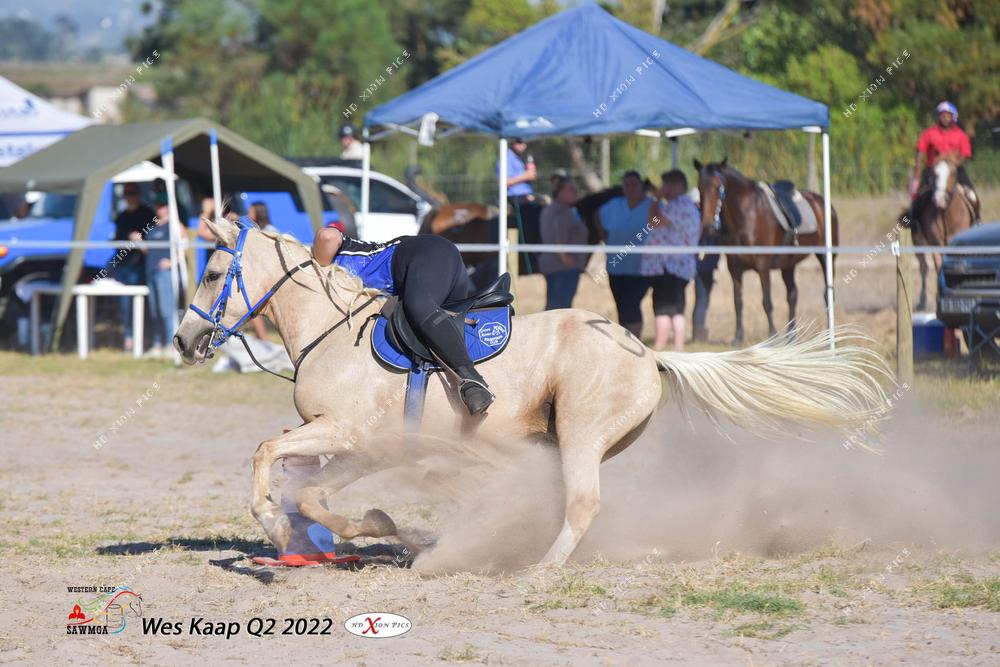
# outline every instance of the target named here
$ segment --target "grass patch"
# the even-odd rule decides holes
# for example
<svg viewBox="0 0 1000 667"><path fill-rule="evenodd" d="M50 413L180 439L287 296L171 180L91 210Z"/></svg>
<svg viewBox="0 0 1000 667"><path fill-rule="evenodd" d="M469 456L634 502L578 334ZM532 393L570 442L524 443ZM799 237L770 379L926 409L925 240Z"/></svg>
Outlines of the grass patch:
<svg viewBox="0 0 1000 667"><path fill-rule="evenodd" d="M1000 612L1000 576L996 576L978 579L968 575L960 575L956 581L940 581L932 585L936 592L935 603L939 608L968 608L981 607L991 611Z"/></svg>
<svg viewBox="0 0 1000 667"><path fill-rule="evenodd" d="M485 657L480 655L473 645L466 644L462 647L457 649L449 646L442 650L438 656L440 660L450 662L479 662L486 663Z"/></svg>
<svg viewBox="0 0 1000 667"><path fill-rule="evenodd" d="M794 614L802 612L804 608L800 601L790 597L776 594L734 588L702 592L692 592L683 594L681 598L682 604L692 606L708 606L723 610L729 610L739 613L774 614Z"/></svg>
<svg viewBox="0 0 1000 667"><path fill-rule="evenodd" d="M796 629L796 625L778 625L770 621L758 621L738 625L731 630L730 634L734 636L770 640L780 639Z"/></svg>

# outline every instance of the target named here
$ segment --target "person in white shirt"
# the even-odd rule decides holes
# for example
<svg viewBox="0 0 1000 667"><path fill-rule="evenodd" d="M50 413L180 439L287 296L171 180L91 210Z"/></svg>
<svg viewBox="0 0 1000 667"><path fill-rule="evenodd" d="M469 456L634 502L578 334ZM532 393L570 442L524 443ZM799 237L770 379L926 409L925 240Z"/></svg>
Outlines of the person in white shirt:
<svg viewBox="0 0 1000 667"><path fill-rule="evenodd" d="M358 140L356 130L350 124L340 127L339 136L342 149L341 158L347 160L363 160L363 146L362 142Z"/></svg>

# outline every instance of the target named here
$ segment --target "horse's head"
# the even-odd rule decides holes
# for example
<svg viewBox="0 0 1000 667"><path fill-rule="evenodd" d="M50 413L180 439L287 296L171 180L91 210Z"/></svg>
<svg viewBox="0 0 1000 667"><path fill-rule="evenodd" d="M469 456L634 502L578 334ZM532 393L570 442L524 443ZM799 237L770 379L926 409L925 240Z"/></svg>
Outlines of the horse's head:
<svg viewBox="0 0 1000 667"><path fill-rule="evenodd" d="M941 209L947 208L951 194L956 184L958 169L962 162L960 154L956 152L949 152L938 156L933 167L935 180L933 199L936 206Z"/></svg>
<svg viewBox="0 0 1000 667"><path fill-rule="evenodd" d="M185 363L192 364L205 361L217 347L266 305L266 295L273 282L277 261L271 240L250 224L244 222L234 223L224 219L217 221L205 220L220 244L210 258L189 310L181 321L173 340L175 346Z"/></svg>
<svg viewBox="0 0 1000 667"><path fill-rule="evenodd" d="M722 162L703 164L695 158L693 162L698 174L698 185L700 200L702 228L707 229L713 226L721 227L721 210L722 202L725 196L725 185L723 173L727 166L727 158L723 158Z"/></svg>

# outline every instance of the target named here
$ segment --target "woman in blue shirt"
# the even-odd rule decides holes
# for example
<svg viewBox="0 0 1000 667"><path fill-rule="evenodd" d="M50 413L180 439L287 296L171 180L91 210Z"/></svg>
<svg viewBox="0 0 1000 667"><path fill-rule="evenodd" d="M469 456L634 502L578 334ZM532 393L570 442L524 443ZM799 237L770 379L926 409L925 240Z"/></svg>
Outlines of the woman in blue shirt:
<svg viewBox="0 0 1000 667"><path fill-rule="evenodd" d="M495 399L484 379L475 368L468 355L463 333L440 307L444 302L465 299L468 295L468 278L465 266L457 247L446 238L435 235L424 235L400 237L384 243L363 242L350 237L334 227L326 227L317 232L313 246L313 254L319 264L325 266L335 262L360 278L365 286L398 295L407 319L442 364L452 371L459 379L459 393L471 415L483 413Z"/></svg>

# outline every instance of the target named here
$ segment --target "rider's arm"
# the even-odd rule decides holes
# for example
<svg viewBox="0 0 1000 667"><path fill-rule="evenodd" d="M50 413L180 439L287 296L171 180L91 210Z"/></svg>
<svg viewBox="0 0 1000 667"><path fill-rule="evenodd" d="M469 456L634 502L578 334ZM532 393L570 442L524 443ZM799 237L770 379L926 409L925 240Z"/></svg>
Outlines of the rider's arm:
<svg viewBox="0 0 1000 667"><path fill-rule="evenodd" d="M318 230L315 236L312 249L313 256L321 266L326 266L330 264L338 253L343 242L343 234L336 228L328 227Z"/></svg>

